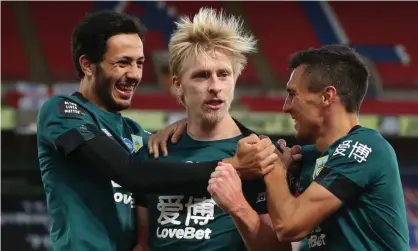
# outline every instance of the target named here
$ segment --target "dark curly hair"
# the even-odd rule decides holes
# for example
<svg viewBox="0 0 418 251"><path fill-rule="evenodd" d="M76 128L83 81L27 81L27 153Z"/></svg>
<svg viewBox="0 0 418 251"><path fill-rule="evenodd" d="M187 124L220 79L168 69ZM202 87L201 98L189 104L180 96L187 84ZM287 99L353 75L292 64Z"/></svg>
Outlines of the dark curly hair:
<svg viewBox="0 0 418 251"><path fill-rule="evenodd" d="M146 29L141 23L139 19L133 17L126 14L120 13L113 11L102 11L91 13L85 16L75 28L72 34L71 46L73 61L75 67L79 78L83 78L84 74L79 63L80 56L84 55L93 63L97 63L102 60L107 48L107 40L111 37L120 34L137 34L143 40L144 40Z"/></svg>

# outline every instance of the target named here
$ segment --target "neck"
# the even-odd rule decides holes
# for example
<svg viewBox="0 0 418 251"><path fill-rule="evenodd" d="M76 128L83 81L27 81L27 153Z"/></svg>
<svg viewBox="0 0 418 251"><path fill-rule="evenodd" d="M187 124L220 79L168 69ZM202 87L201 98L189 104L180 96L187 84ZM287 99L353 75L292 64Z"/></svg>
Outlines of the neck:
<svg viewBox="0 0 418 251"><path fill-rule="evenodd" d="M108 111L108 110L98 98L94 91L93 86L93 84L86 79L86 77L81 80L79 89L78 91L90 102L94 104L103 110Z"/></svg>
<svg viewBox="0 0 418 251"><path fill-rule="evenodd" d="M357 114L353 113L339 112L332 115L325 119L324 124L320 128L319 138L318 136L315 143L317 149L322 152L326 150L331 144L342 137L346 136L353 127L360 124L358 118Z"/></svg>
<svg viewBox="0 0 418 251"><path fill-rule="evenodd" d="M187 125L187 132L193 139L203 141L209 141L226 139L235 137L242 134L240 130L230 115L228 114L223 118L219 121L214 123L209 123L199 118L193 118L193 116L188 116Z"/></svg>

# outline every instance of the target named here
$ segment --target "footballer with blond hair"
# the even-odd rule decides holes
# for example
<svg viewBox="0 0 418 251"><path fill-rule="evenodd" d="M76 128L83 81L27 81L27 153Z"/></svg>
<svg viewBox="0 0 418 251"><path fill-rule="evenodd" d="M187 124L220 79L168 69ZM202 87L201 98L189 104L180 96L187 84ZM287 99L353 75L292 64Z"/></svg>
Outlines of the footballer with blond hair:
<svg viewBox="0 0 418 251"><path fill-rule="evenodd" d="M167 145L171 154L159 161L189 162L193 163L227 158L235 154L238 141L244 137L259 139L254 133L232 118L229 112L237 79L246 65L247 59L246 55L256 51L256 39L244 30L240 19L210 8L201 8L193 18L184 17L177 23L177 28L169 41L169 65L172 75L172 90L185 109L187 116L187 127L181 139L175 144ZM230 251L249 250L291 250L290 243L280 243L275 234L267 210L264 184L261 180L242 182L236 172L230 174L229 179L209 193L201 194L192 191L177 195L155 194L140 195L135 202L139 206L139 243L136 249L158 251L162 250L179 251L208 250L226 250ZM276 148L267 137L261 140L267 147Z"/></svg>

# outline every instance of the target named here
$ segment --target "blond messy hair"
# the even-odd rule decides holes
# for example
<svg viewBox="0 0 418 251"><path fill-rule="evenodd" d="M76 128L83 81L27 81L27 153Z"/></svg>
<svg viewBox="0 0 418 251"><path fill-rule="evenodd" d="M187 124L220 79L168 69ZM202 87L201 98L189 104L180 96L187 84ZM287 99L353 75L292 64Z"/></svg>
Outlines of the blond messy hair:
<svg viewBox="0 0 418 251"><path fill-rule="evenodd" d="M176 21L177 29L172 35L169 44L169 66L170 70L173 75L179 76L182 70L183 61L188 57L195 56L212 51L221 51L228 54L233 64L234 73L237 78L240 75L247 62L246 54L251 53L256 51L256 41L253 35L246 32L243 27L243 22L238 18L231 15L227 16L222 10L218 12L214 9L205 7L200 9L198 13L194 16L192 20L186 16L181 18L179 22Z"/></svg>

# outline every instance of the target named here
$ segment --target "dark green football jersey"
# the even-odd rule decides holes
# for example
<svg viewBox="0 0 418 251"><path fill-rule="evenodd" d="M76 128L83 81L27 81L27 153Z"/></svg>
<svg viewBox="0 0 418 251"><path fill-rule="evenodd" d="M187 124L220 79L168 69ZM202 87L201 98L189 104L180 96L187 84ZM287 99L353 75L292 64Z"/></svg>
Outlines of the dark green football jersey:
<svg viewBox="0 0 418 251"><path fill-rule="evenodd" d="M316 159L320 157L322 153L317 150L315 146L316 145L305 145L307 146L302 146L302 160L300 164L300 170L298 183L297 188L298 190L296 195L300 194L301 193L307 189L312 182L313 178L312 174L314 169L314 166L316 162Z"/></svg>
<svg viewBox="0 0 418 251"><path fill-rule="evenodd" d="M239 233L235 226L231 216L218 207L209 194L191 195L186 194L174 196L160 195L147 195L138 200L136 203L148 208L149 216L149 240L151 251L192 251L196 250L203 251L208 251L225 250L232 251L245 250L245 246ZM238 140L245 136L240 136L229 139L213 141L199 141L192 139L186 132L177 144L168 144L169 155L160 161L202 162L203 161L218 160L233 156L235 152ZM243 191L247 200L258 213L267 213L266 207L265 186L262 181L243 182ZM250 132L242 126L241 131L246 137Z"/></svg>
<svg viewBox="0 0 418 251"><path fill-rule="evenodd" d="M300 241L299 245L297 250L300 251L309 251L309 247L308 240L306 239L304 239Z"/></svg>
<svg viewBox="0 0 418 251"><path fill-rule="evenodd" d="M59 137L69 132L86 140L96 137L85 129L92 126L98 128L110 137L118 142L130 153L135 153L139 151L149 135L135 122L118 114L107 112L84 99L81 94L77 93L71 96L56 96L47 101L41 109L38 118L38 154L43 183L46 195L48 212L50 216L50 235L53 249L63 251L67 250L78 251L96 250L105 251L131 251L135 242L135 210L133 210L133 200L130 192L121 187L117 183L98 177L97 173L92 172L86 164L64 156L64 152L71 152L75 146L71 137ZM61 149L57 147L57 141L64 138L68 141L63 143L67 149Z"/></svg>
<svg viewBox="0 0 418 251"><path fill-rule="evenodd" d="M310 250L336 250L340 251L351 250L366 250L371 251L383 250L404 251L409 250L408 242L409 238L405 204L396 155L390 144L375 130L357 126L346 136L341 138L332 144L316 161L314 167L310 170L312 179L326 188L343 202L342 208L329 217L310 233L307 238Z"/></svg>

